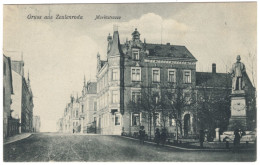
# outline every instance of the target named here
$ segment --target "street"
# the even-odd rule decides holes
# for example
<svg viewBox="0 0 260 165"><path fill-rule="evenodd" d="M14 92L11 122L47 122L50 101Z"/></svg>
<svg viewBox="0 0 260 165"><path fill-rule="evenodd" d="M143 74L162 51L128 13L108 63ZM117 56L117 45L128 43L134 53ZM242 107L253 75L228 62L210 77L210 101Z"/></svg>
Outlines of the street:
<svg viewBox="0 0 260 165"><path fill-rule="evenodd" d="M87 135L73 134L45 133L40 133L38 134L34 134L27 138L16 142L4 145L4 161L11 162L18 162L31 161L35 162L58 161L111 161L126 161L130 162L135 161L256 161L256 152L250 151L234 153L230 151L219 152L215 151L210 152L208 151L186 151L165 147L157 147L151 144L140 145L139 141L133 140L118 136Z"/></svg>

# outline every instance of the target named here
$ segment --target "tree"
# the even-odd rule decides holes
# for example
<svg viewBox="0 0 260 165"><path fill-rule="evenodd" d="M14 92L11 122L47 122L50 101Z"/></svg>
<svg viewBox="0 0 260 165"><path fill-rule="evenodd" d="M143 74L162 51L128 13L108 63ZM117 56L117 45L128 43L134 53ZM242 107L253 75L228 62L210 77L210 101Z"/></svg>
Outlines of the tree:
<svg viewBox="0 0 260 165"><path fill-rule="evenodd" d="M247 57L245 55L246 59L245 61L247 65L246 68L246 72L248 73L245 78L247 79L246 89L245 90L247 94L246 100L247 104L247 108L248 126L248 130L255 130L256 126L256 116L257 112L256 101L257 100L256 83L257 78L256 73L256 60L256 53L253 53L249 52ZM250 80L251 78L251 82Z"/></svg>
<svg viewBox="0 0 260 165"><path fill-rule="evenodd" d="M231 89L228 88L228 83L225 88L215 87L216 86L211 87L206 83L204 83L198 90L197 104L197 108L198 124L201 129L207 129L208 131L209 137L213 137L213 136L215 132L215 128L220 128L221 131L226 130L229 122L230 114L230 97L229 99ZM212 139L207 139L210 140L214 140Z"/></svg>
<svg viewBox="0 0 260 165"><path fill-rule="evenodd" d="M164 91L164 96L163 101L164 101L163 105L168 105L165 107L168 107L168 113L169 119L174 119L176 124L176 130L177 142L179 138L179 136L183 134L182 129L183 124L182 115L186 108L188 107L192 110L195 103L195 91L193 87L191 86L188 87L186 86L177 85L175 86L166 87Z"/></svg>
<svg viewBox="0 0 260 165"><path fill-rule="evenodd" d="M155 92L151 86L147 86L149 87L142 87L141 93L141 97L138 99L131 99L128 103L127 105L129 110L129 113L134 112L132 113L138 112L138 113L142 112L143 116L148 120L148 135L151 140L152 129L152 125L155 129L156 124L155 122L157 118L156 113L157 113L157 109L159 105L159 93Z"/></svg>

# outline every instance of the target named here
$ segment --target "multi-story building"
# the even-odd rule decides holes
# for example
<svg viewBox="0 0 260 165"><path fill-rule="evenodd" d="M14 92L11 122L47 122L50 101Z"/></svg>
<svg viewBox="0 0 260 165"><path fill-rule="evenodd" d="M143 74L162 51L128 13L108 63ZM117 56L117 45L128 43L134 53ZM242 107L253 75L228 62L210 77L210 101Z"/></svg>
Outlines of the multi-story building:
<svg viewBox="0 0 260 165"><path fill-rule="evenodd" d="M34 108L33 100L33 96L30 84L29 72L28 75L27 82L24 76L24 62L22 61L13 61L12 59L11 64L12 62L12 67L13 83L15 84L13 88L14 92L14 94L12 97L13 102L12 107L13 112L12 115L13 118L18 119L20 124L19 133L24 132L32 132L33 130L33 106Z"/></svg>
<svg viewBox="0 0 260 165"><path fill-rule="evenodd" d="M82 92L82 96L80 98L80 107L81 105L80 112L80 119L81 133L87 133L88 129L88 128L93 127L94 117L95 114L97 110L96 94L97 92L97 85L96 81L88 81L87 84L84 76L84 83Z"/></svg>
<svg viewBox="0 0 260 165"><path fill-rule="evenodd" d="M33 100L33 96L30 85L30 81L29 74L28 75L27 83L26 81L24 77L23 76L22 83L22 111L21 126L22 132L33 132L33 106L34 108Z"/></svg>
<svg viewBox="0 0 260 165"><path fill-rule="evenodd" d="M17 131L18 127L17 122L13 122L16 121L12 119L11 115L12 109L11 111L11 106L12 102L11 95L13 95L13 85L12 74L11 65L11 61L10 57L5 57L7 56L3 55L3 134L4 138L5 138L12 135L17 133L18 129Z"/></svg>
<svg viewBox="0 0 260 165"><path fill-rule="evenodd" d="M68 103L64 111L63 120L62 118L62 123L63 129L62 127L63 132L68 133L75 133L80 132L80 113L79 115L80 109L80 102L78 96L75 100L75 97L71 95L70 99L70 103Z"/></svg>
<svg viewBox="0 0 260 165"><path fill-rule="evenodd" d="M123 57L123 53L120 46L119 35L118 31L115 31L113 37L108 35L108 41L107 60L101 61L99 53L97 56L97 104L98 110L96 116L96 122L97 132L103 134L121 134L122 130L122 118L121 107L123 102L120 102L120 95L122 90L121 81L121 73L122 75L121 68L121 64Z"/></svg>
<svg viewBox="0 0 260 165"><path fill-rule="evenodd" d="M168 86L169 88L177 84L184 88L195 87L196 60L193 55L189 52L185 46L177 46L168 44L164 45L160 44L149 44L140 40L140 34L136 29L132 34L132 40L128 41L124 44L120 45L119 35L118 31L114 31L113 38L108 35L108 45L107 60L104 61L100 60L100 55L97 56L98 62L97 66L98 100L98 111L99 115L97 125L101 130L101 134L121 134L122 131L131 133L139 130L139 126L143 125L147 130L149 122L142 117L142 112L135 112L135 110L128 108L129 102L138 100L144 92L149 91L153 93L158 91L159 86Z"/></svg>
<svg viewBox="0 0 260 165"><path fill-rule="evenodd" d="M40 118L40 116L33 116L33 132L40 132L41 123Z"/></svg>
<svg viewBox="0 0 260 165"><path fill-rule="evenodd" d="M90 81L86 82L86 80L84 76L84 80L82 92L82 96L78 97L78 94L75 100L75 97L71 95L71 98L70 103L68 103L64 111L63 117L58 120L57 123L57 130L58 132L71 133L86 133L88 132L88 128L90 128L92 132L95 132L95 127L94 122L95 124L95 120L94 116L97 110L96 94L97 92L97 85L96 81Z"/></svg>

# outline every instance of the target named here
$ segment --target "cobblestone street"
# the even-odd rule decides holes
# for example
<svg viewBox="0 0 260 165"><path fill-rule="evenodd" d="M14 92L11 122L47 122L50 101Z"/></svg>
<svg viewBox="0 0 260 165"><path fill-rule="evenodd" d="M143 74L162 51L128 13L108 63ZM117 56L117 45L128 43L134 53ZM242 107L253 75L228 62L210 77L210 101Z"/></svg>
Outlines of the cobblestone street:
<svg viewBox="0 0 260 165"><path fill-rule="evenodd" d="M25 139L12 143L4 145L4 161L12 162L23 161L129 161L127 162L136 161L254 161L256 158L256 153L253 151L242 151L238 153L234 153L230 151L220 152L198 151L186 151L165 147L157 147L151 144L146 144L140 147L139 141L128 139L118 136L85 135L62 134L54 133L41 133L39 134L35 134Z"/></svg>

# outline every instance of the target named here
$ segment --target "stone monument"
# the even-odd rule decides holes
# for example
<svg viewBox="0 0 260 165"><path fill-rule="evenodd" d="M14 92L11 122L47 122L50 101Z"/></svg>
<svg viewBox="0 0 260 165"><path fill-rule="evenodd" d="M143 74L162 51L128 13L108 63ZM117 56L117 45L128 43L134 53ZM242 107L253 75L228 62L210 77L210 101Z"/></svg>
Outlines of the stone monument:
<svg viewBox="0 0 260 165"><path fill-rule="evenodd" d="M245 65L239 61L241 60L240 55L238 55L237 58L237 62L232 65L231 75L232 77L232 92L230 97L231 99L231 117L229 121L228 131L233 131L236 129L240 129L247 130L247 109L245 95L245 76L246 72Z"/></svg>
<svg viewBox="0 0 260 165"><path fill-rule="evenodd" d="M245 78L246 72L245 65L239 61L242 60L238 54L237 58L237 62L232 65L231 75L232 77L232 92L230 96L231 102L231 116L229 120L229 123L227 131L223 132L223 133L220 137L220 141L233 141L235 136L234 137L234 132L236 129L240 129L246 132L244 136L243 135L240 141L249 142L255 142L256 140L256 132L254 131L248 131L247 124L247 106L246 102L245 85ZM218 134L219 129L215 129L217 136ZM218 140L216 136L216 141Z"/></svg>

